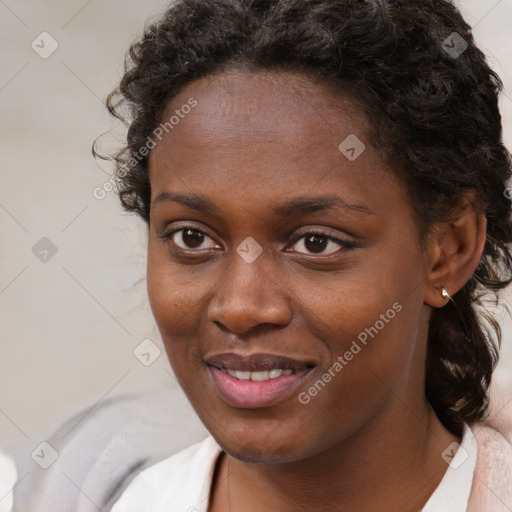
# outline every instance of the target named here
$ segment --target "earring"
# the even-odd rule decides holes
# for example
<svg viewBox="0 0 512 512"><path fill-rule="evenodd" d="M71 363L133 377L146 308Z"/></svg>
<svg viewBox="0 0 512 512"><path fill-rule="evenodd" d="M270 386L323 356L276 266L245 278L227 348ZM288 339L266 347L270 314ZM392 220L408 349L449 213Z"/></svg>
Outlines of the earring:
<svg viewBox="0 0 512 512"><path fill-rule="evenodd" d="M445 298L449 298L447 299L451 300L451 296L450 296L447 291L443 286L442 291L442 296Z"/></svg>

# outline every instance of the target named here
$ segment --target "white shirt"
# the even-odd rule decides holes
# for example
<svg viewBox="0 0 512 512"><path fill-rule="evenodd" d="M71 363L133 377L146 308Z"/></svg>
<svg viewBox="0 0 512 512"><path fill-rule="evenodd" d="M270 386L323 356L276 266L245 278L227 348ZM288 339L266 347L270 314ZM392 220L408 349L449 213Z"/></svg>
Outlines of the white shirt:
<svg viewBox="0 0 512 512"><path fill-rule="evenodd" d="M15 464L12 458L0 451L0 512L11 512L13 505L13 489L16 483L18 475Z"/></svg>
<svg viewBox="0 0 512 512"><path fill-rule="evenodd" d="M444 450L442 456L449 465L447 470L442 480L421 511L422 512L466 512L473 482L473 475L475 470L478 452L477 442L472 432L466 423L464 429L460 446L456 443L454 443Z"/></svg>
<svg viewBox="0 0 512 512"><path fill-rule="evenodd" d="M125 490L110 512L207 512L210 491L215 465L222 450L213 437L209 436L204 440L140 472ZM461 445L454 443L445 450L442 455L449 467L439 485L431 496L421 512L466 512L471 489L478 451L476 440L468 426L465 423Z"/></svg>

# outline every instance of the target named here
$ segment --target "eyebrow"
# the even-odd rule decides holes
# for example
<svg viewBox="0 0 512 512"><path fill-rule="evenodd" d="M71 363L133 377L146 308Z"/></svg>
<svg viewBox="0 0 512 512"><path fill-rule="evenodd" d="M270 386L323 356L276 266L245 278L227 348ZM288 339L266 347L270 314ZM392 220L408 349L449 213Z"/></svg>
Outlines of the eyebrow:
<svg viewBox="0 0 512 512"><path fill-rule="evenodd" d="M347 202L340 197L335 195L325 195L327 196L305 197L298 197L282 203L279 203L272 208L273 214L278 217L289 217L301 214L301 215L310 214L335 208L340 208L368 214L373 214L374 212L365 206L351 204ZM152 202L152 207L161 202L176 202L204 214L220 216L221 210L213 201L206 197L196 194L184 194L172 193L164 191L158 194Z"/></svg>

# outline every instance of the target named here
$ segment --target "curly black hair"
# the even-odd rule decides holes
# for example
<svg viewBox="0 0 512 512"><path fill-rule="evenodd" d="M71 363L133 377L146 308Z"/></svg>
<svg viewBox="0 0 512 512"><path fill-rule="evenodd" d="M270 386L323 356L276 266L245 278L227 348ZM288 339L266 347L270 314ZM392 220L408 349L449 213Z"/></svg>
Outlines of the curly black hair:
<svg viewBox="0 0 512 512"><path fill-rule="evenodd" d="M455 6L447 0L181 0L171 5L158 21L147 26L142 37L129 48L120 85L106 99L109 112L129 125L126 146L110 158L114 161L118 193L124 210L137 213L149 226L151 189L148 173L149 153L144 150L169 101L190 82L205 76L232 70L300 72L331 86L354 99L372 121L371 142L394 162L393 167L409 186L422 244L435 224L444 220L468 190L475 194L487 219L487 236L483 254L474 275L445 307L432 310L429 328L426 367L426 396L441 421L455 433L464 421L471 423L484 419L488 410L488 389L498 358L501 336L499 324L483 303L488 294L498 303L500 290L512 281L512 236L511 201L506 187L511 175L511 158L503 143L498 97L503 85L475 44L471 30Z"/></svg>

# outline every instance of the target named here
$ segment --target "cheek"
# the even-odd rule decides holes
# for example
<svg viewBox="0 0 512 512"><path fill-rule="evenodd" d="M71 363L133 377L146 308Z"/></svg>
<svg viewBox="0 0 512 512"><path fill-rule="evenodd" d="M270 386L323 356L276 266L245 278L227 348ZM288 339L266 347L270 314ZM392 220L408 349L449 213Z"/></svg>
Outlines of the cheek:
<svg viewBox="0 0 512 512"><path fill-rule="evenodd" d="M317 339L324 340L330 356L321 371L331 368L331 376L325 375L333 392L322 393L318 405L325 400L324 406L333 407L339 411L356 410L366 406L371 410L389 394L405 388L416 391L421 387L422 369L420 364L423 346L418 344L418 321L422 310L421 261L420 254L415 247L398 251L390 249L388 254L381 249L374 257L369 257L365 266L356 272L340 275L338 279L322 282L313 279L308 285L308 296L317 298L308 302L302 310L307 324Z"/></svg>
<svg viewBox="0 0 512 512"><path fill-rule="evenodd" d="M301 392L297 411L304 421L297 425L297 436L304 424L322 436L321 447L326 447L355 432L386 408L390 407L396 411L405 403L414 405L416 393L422 393L421 371L410 371L415 360L416 342L414 338L415 326L406 319L417 314L415 305L395 305L395 309L386 303L384 308L372 308L375 315L353 311L349 328L338 320L338 324L344 333L329 343L330 359ZM388 311L387 323L379 318L380 313ZM285 429L293 429L295 425L286 424ZM315 445L309 448L313 450L320 448Z"/></svg>
<svg viewBox="0 0 512 512"><path fill-rule="evenodd" d="M163 342L167 356L176 376L183 387L184 380L191 377L201 364L200 345L193 340L201 338L199 330L204 326L205 309L205 302L212 284L206 272L202 274L196 272L196 267L189 267L172 264L165 248L161 248L154 242L148 249L147 278L147 291L152 312Z"/></svg>
<svg viewBox="0 0 512 512"><path fill-rule="evenodd" d="M171 273L167 271L165 265L154 251L150 250L148 253L147 276L147 291L152 313L159 328L172 328L172 324L176 321L179 322L182 318L178 313L183 306L178 299L179 287L176 282Z"/></svg>
<svg viewBox="0 0 512 512"><path fill-rule="evenodd" d="M169 359L173 358L177 348L186 345L178 340L185 340L185 336L194 320L194 304L197 304L197 300L190 296L190 292L193 287L188 286L182 273L177 272L175 266L171 265L165 256L165 252L155 243L150 242L148 253L147 272L147 291L151 309L165 347Z"/></svg>

